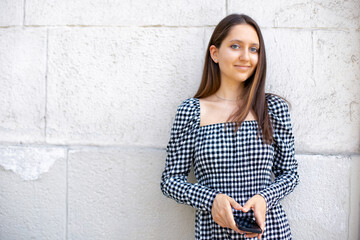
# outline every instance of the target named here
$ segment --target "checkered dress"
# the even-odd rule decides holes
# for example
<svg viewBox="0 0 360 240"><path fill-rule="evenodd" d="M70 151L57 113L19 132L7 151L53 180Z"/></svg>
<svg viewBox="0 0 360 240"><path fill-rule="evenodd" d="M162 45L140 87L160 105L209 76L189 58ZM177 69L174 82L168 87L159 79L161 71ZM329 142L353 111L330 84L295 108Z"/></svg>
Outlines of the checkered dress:
<svg viewBox="0 0 360 240"><path fill-rule="evenodd" d="M275 141L270 145L264 143L261 138L257 138L258 124L256 120L244 121L235 135L234 131L235 123L230 123L224 128L225 123L220 123L200 126L200 108L199 99L191 98L184 101L178 108L167 149L167 156L164 170L162 174L161 189L164 194L180 203L186 204L196 208L195 235L196 239L247 239L231 229L221 227L212 220L211 209L214 198L219 193L223 193L235 199L240 205L244 205L246 201L255 195L260 194L266 199L267 209L264 234L262 239L267 240L273 239L275 240L292 239L288 220L279 200L291 192L298 183L299 179L297 172L297 162L294 156L294 138L287 104L280 98L266 93L268 109L274 131L273 136ZM195 184L187 182L187 177L192 165L197 180ZM240 211L234 210L234 215L245 216L252 216L253 212L244 213Z"/></svg>

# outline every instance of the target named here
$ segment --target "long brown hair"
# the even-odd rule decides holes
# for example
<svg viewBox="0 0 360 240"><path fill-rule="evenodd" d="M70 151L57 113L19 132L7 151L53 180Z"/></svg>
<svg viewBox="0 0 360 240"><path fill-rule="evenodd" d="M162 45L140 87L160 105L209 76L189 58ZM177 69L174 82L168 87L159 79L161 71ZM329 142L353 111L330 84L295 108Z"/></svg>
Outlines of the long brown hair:
<svg viewBox="0 0 360 240"><path fill-rule="evenodd" d="M219 65L212 60L209 49L214 44L218 49L222 42L226 37L233 26L240 24L247 24L251 26L256 30L259 40L260 45L258 54L259 56L257 66L255 72L244 82L244 102L239 101L237 110L229 117L228 121L236 122L236 127L235 132L239 128L251 109L253 109L256 115L258 123L258 136L262 135L263 141L270 144L273 140L273 132L268 112L267 103L265 97L266 62L266 57L264 41L259 27L255 21L247 15L241 14L231 14L221 20L214 30L209 42L206 54L202 78L199 88L194 97L197 98L201 98L209 96L215 93L219 89L221 81Z"/></svg>

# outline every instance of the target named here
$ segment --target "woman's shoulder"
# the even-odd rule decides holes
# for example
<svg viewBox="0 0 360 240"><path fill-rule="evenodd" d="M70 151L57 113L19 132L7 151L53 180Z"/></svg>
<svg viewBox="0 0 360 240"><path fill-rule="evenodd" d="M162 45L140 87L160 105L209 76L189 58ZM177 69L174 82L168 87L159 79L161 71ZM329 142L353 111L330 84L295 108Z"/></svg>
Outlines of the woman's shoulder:
<svg viewBox="0 0 360 240"><path fill-rule="evenodd" d="M196 111L198 107L198 99L196 98L189 98L185 100L178 106L177 111L184 114L190 114L190 115Z"/></svg>
<svg viewBox="0 0 360 240"><path fill-rule="evenodd" d="M266 99L268 107L268 112L272 120L276 122L281 123L287 124L290 123L290 119L289 106L287 101L283 98L279 96L273 94L267 93L266 95Z"/></svg>
<svg viewBox="0 0 360 240"><path fill-rule="evenodd" d="M178 106L176 116L177 114L177 119L184 121L195 120L198 118L199 114L199 103L197 98L189 98L185 100Z"/></svg>
<svg viewBox="0 0 360 240"><path fill-rule="evenodd" d="M180 127L182 126L183 127L187 126L187 128L191 129L195 129L199 124L199 114L198 99L196 98L189 98L185 100L178 106L174 124L174 126Z"/></svg>
<svg viewBox="0 0 360 240"><path fill-rule="evenodd" d="M287 111L289 107L288 104L288 103L285 99L277 95L269 93L266 93L265 96L267 103L269 112L276 113L280 111Z"/></svg>

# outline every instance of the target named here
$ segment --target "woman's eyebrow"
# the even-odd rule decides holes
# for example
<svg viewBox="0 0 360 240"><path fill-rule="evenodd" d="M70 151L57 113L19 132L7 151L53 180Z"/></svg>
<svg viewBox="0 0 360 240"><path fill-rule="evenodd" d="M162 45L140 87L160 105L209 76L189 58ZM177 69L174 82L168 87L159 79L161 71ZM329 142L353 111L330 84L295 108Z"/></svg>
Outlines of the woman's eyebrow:
<svg viewBox="0 0 360 240"><path fill-rule="evenodd" d="M233 39L233 40L228 41L231 42L236 42L245 43L242 41L237 39ZM257 43L251 43L251 45L258 46L260 45Z"/></svg>

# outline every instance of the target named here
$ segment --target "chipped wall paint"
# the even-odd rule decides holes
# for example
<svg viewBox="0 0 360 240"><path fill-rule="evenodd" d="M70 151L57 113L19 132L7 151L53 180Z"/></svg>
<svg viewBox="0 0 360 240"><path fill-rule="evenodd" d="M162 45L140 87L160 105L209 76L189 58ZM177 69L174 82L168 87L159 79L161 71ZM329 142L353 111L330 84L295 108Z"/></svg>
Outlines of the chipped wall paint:
<svg viewBox="0 0 360 240"><path fill-rule="evenodd" d="M10 170L19 175L22 179L27 180L35 180L39 178L41 174L48 172L51 167L56 161L60 160L64 160L66 152L64 148L34 147L16 147L13 146L9 147L0 147L0 165L6 170Z"/></svg>

